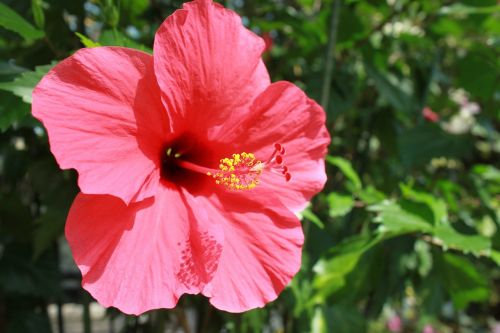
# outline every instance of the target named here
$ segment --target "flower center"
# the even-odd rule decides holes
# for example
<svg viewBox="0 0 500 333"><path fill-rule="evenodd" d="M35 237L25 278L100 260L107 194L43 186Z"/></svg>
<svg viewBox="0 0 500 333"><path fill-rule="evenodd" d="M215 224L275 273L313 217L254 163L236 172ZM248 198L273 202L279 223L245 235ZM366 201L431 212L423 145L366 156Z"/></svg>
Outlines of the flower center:
<svg viewBox="0 0 500 333"><path fill-rule="evenodd" d="M220 160L219 169L213 169L201 166L191 162L181 159L181 154L176 153L169 147L166 152L168 158L173 158L175 164L182 168L206 175L213 178L216 184L221 185L230 190L250 190L256 187L259 183L259 179L263 172L267 171L284 176L286 183L292 179L287 166L284 163L285 148L280 144L275 144L273 153L263 162L257 159L254 154L245 152L232 154L232 156L224 158Z"/></svg>

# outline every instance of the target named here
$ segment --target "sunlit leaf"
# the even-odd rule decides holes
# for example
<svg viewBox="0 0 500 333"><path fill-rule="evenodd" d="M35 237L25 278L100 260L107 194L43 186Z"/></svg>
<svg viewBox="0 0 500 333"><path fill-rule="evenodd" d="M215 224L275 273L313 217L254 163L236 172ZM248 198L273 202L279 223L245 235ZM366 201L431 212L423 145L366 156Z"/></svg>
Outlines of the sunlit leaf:
<svg viewBox="0 0 500 333"><path fill-rule="evenodd" d="M311 324L311 328L313 332L322 333L327 333L329 332L328 325L326 317L324 310L320 307L317 307L314 311L312 318Z"/></svg>
<svg viewBox="0 0 500 333"><path fill-rule="evenodd" d="M359 176L352 166L349 160L339 157L327 156L327 162L337 167L344 175L348 180L352 182L352 183L356 189L360 189L362 188L362 184Z"/></svg>
<svg viewBox="0 0 500 333"><path fill-rule="evenodd" d="M347 195L335 193L331 193L327 196L327 200L329 207L329 213L330 217L340 217L345 215L349 213L354 206L354 200L351 195Z"/></svg>
<svg viewBox="0 0 500 333"><path fill-rule="evenodd" d="M388 232L398 234L402 234L414 232L428 232L432 231L432 221L429 221L425 215L427 213L417 206L415 209L411 210L394 202L388 201L383 202L369 207L370 210L378 213L378 216L373 220L381 225L381 230L384 232Z"/></svg>
<svg viewBox="0 0 500 333"><path fill-rule="evenodd" d="M324 229L324 224L319 217L315 214L308 208L301 212L302 217L310 221L315 224L315 225L321 229Z"/></svg>
<svg viewBox="0 0 500 333"><path fill-rule="evenodd" d="M364 236L358 236L346 240L332 249L328 257L319 260L314 267L314 271L316 274L313 285L317 292L316 300L321 301L336 291L345 286L347 276L357 265L364 253L383 240L383 237L376 237L372 239Z"/></svg>
<svg viewBox="0 0 500 333"><path fill-rule="evenodd" d="M478 255L489 255L489 251L491 247L491 240L487 238L480 235L468 235L460 233L454 230L451 226L447 225L438 225L433 232L434 236L441 242L442 242L444 247L459 250L465 253L472 253Z"/></svg>
<svg viewBox="0 0 500 333"><path fill-rule="evenodd" d="M96 42L95 42L86 36L78 32L75 33L80 40L83 45L88 48L98 47L102 45Z"/></svg>
<svg viewBox="0 0 500 333"><path fill-rule="evenodd" d="M45 25L45 17L42 0L32 0L32 11L36 26L41 29L43 29Z"/></svg>
<svg viewBox="0 0 500 333"><path fill-rule="evenodd" d="M434 224L436 225L447 222L447 208L445 203L441 199L437 198L431 194L419 191L413 189L409 186L404 184L399 184L404 197L407 199L425 204L432 210L434 217Z"/></svg>
<svg viewBox="0 0 500 333"><path fill-rule="evenodd" d="M473 171L476 174L480 175L484 180L489 181L490 181L495 184L500 185L500 170L494 166L492 165L483 165L479 164L474 166Z"/></svg>
<svg viewBox="0 0 500 333"><path fill-rule="evenodd" d="M382 201L386 198L385 194L379 191L374 187L370 185L363 189L359 192L357 194L362 201L366 204L371 205L378 203Z"/></svg>
<svg viewBox="0 0 500 333"><path fill-rule="evenodd" d="M25 103L31 104L32 98L32 92L35 87L42 78L55 64L54 62L53 64L41 66L36 67L34 71L25 72L23 73L11 82L6 82L0 83L0 90L9 91L15 95L21 97Z"/></svg>

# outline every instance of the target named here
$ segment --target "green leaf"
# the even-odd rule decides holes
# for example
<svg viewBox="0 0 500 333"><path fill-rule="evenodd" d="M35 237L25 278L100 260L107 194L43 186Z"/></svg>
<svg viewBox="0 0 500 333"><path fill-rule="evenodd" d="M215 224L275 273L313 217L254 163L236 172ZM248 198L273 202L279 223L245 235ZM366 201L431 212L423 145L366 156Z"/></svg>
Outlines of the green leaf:
<svg viewBox="0 0 500 333"><path fill-rule="evenodd" d="M438 225L433 232L434 236L441 242L442 242L444 247L459 250L465 253L472 253L476 255L489 255L489 251L491 248L491 240L487 238L480 235L468 235L460 233L456 231L451 226L447 225Z"/></svg>
<svg viewBox="0 0 500 333"><path fill-rule="evenodd" d="M422 203L414 203L403 200L399 203L385 201L377 205L370 206L369 210L377 212L378 214L374 221L382 225L380 232L384 233L388 232L394 235L399 235L416 232L420 232L434 236L433 244L442 246L446 249L449 248L466 253L472 253L476 255L489 256L491 247L491 240L481 235L468 235L457 232L450 225L443 223L436 223L436 219L440 217L444 219L445 213L445 208L444 203L440 204L436 198L432 203L433 197L425 193L415 191L407 187L402 186L403 191L407 197Z"/></svg>
<svg viewBox="0 0 500 333"><path fill-rule="evenodd" d="M328 325L324 309L321 307L317 307L314 312L313 317L312 315L311 328L312 332L323 333L328 333L329 331Z"/></svg>
<svg viewBox="0 0 500 333"><path fill-rule="evenodd" d="M4 27L4 28L15 32L22 36L24 39L28 41L44 37L44 32L35 28L21 16L6 5L0 2L0 26Z"/></svg>
<svg viewBox="0 0 500 333"><path fill-rule="evenodd" d="M352 164L347 160L340 157L337 157L327 156L326 159L328 163L335 166L340 169L341 172L345 175L347 179L351 181L353 185L356 189L360 189L362 188L362 184L359 176L352 166Z"/></svg>
<svg viewBox="0 0 500 333"><path fill-rule="evenodd" d="M335 305L330 307L324 306L319 306L315 308L311 323L311 332L318 333L366 333L366 320L359 312L359 310L352 306L346 305Z"/></svg>
<svg viewBox="0 0 500 333"><path fill-rule="evenodd" d="M45 17L43 9L43 4L42 0L32 0L32 11L36 26L41 29L43 29L45 25Z"/></svg>
<svg viewBox="0 0 500 333"><path fill-rule="evenodd" d="M10 127L19 123L29 114L29 106L25 103L18 97L6 92L0 91L0 100L2 101L0 104L0 132L4 131Z"/></svg>
<svg viewBox="0 0 500 333"><path fill-rule="evenodd" d="M491 257L493 261L494 260L496 264L500 266L500 251L493 250L491 253Z"/></svg>
<svg viewBox="0 0 500 333"><path fill-rule="evenodd" d="M373 221L381 224L381 232L388 232L396 234L402 234L416 232L428 232L432 231L432 223L426 215L426 213L421 206L406 204L403 201L403 205L388 201L383 202L369 207L369 210L377 212L379 214Z"/></svg>
<svg viewBox="0 0 500 333"><path fill-rule="evenodd" d="M28 70L24 68L19 66L18 66L13 63L9 61L4 61L0 62L0 82L9 81L11 81L16 76Z"/></svg>
<svg viewBox="0 0 500 333"><path fill-rule="evenodd" d="M295 300L295 305L293 309L293 315L298 317L302 313L306 310L309 310L311 306L316 306L310 302L313 297L313 291L312 282L310 276L310 259L308 251L304 251L302 255L302 265L301 269L290 283L289 288L292 293Z"/></svg>
<svg viewBox="0 0 500 333"><path fill-rule="evenodd" d="M42 216L36 221L38 225L34 232L34 259L36 259L46 250L53 245L56 240L63 235L64 231L65 221L66 217L64 213L56 210L50 210Z"/></svg>
<svg viewBox="0 0 500 333"><path fill-rule="evenodd" d="M385 194L379 191L374 187L370 185L358 192L359 199L360 198L365 204L372 205L378 203L386 199L386 198Z"/></svg>
<svg viewBox="0 0 500 333"><path fill-rule="evenodd" d="M365 236L357 236L346 240L333 248L329 254L329 258L321 258L316 264L313 269L316 275L312 284L317 292L313 302L321 302L330 295L339 290L347 284L346 277L357 265L364 253L383 240L383 235L372 239Z"/></svg>
<svg viewBox="0 0 500 333"><path fill-rule="evenodd" d="M354 238L343 243L335 247L333 250L334 255L329 259L320 259L314 267L314 271L316 274L314 281L314 288L319 291L318 295L320 299L324 299L329 295L343 287L346 283L346 277L355 267L363 254L367 248L367 239Z"/></svg>
<svg viewBox="0 0 500 333"><path fill-rule="evenodd" d="M106 30L101 35L99 40L99 44L105 46L119 46L137 49L142 51L148 53L152 54L153 51L149 48L143 45L138 42L133 40L122 33L118 31Z"/></svg>
<svg viewBox="0 0 500 333"><path fill-rule="evenodd" d="M75 181L71 175L75 175L72 172L62 173L54 159L50 156L45 156L45 158L37 158L37 160L30 163L25 175L29 179L32 186L39 194L39 198L44 205L47 212L54 210L64 212L68 211L74 198L78 192Z"/></svg>
<svg viewBox="0 0 500 333"><path fill-rule="evenodd" d="M143 13L148 9L150 4L148 0L122 0L120 4L120 7L121 11L127 13L129 17L133 18L139 16Z"/></svg>
<svg viewBox="0 0 500 333"><path fill-rule="evenodd" d="M418 266L418 271L420 276L424 277L428 275L432 268L433 260L431 250L431 246L426 242L422 240L418 240L415 242L414 249L419 263Z"/></svg>
<svg viewBox="0 0 500 333"><path fill-rule="evenodd" d="M399 152L404 166L409 167L416 167L425 165L433 158L441 157L450 158L460 158L468 156L472 152L473 142L469 136L465 135L454 135L446 133L437 126L432 124L425 124L413 128L401 134L398 140Z"/></svg>
<svg viewBox="0 0 500 333"><path fill-rule="evenodd" d="M418 191L405 184L399 184L404 197L407 199L427 205L432 211L434 218L434 224L436 225L448 222L447 209L446 205L443 200L437 198L431 194L423 192Z"/></svg>
<svg viewBox="0 0 500 333"><path fill-rule="evenodd" d="M366 333L366 321L365 317L361 315L359 311L356 307L352 306L335 305L327 310L327 317L329 318L330 326L331 330L328 332L337 333Z"/></svg>
<svg viewBox="0 0 500 333"><path fill-rule="evenodd" d="M88 48L92 48L101 46L102 45L96 42L95 42L86 36L78 32L75 32L75 33L80 40L83 45Z"/></svg>
<svg viewBox="0 0 500 333"><path fill-rule="evenodd" d="M452 299L454 306L459 310L465 309L470 302L482 302L488 300L490 293L487 280L483 275L479 273L471 262L464 258L450 253L444 253L439 259L438 271L441 275L442 281Z"/></svg>
<svg viewBox="0 0 500 333"><path fill-rule="evenodd" d="M354 206L354 200L351 195L347 195L334 193L330 193L327 197L327 201L329 206L329 217L339 217L343 216L347 214L351 211Z"/></svg>
<svg viewBox="0 0 500 333"><path fill-rule="evenodd" d="M397 111L401 111L405 113L410 113L413 109L413 105L415 104L411 96L403 90L397 85L393 83L373 66L369 64L365 63L365 69L369 77L374 81L376 89L377 89L382 97Z"/></svg>
<svg viewBox="0 0 500 333"><path fill-rule="evenodd" d="M305 210L301 212L302 217L310 221L315 224L315 225L321 229L324 229L325 225L324 224L318 216L313 213L310 209L311 208L306 208Z"/></svg>
<svg viewBox="0 0 500 333"><path fill-rule="evenodd" d="M461 17L466 15L477 14L491 14L500 12L500 5L495 6L477 7L473 6L469 6L460 3L456 3L449 6L445 6L440 9L438 13L442 15L448 15L459 16Z"/></svg>
<svg viewBox="0 0 500 333"><path fill-rule="evenodd" d="M477 193L477 197L481 202L483 206L487 208L488 213L490 214L491 218L499 223L498 219L498 215L495 208L498 204L497 197L493 193L498 193L500 189L500 185L494 183L496 181L486 180L482 174L473 173L470 177L474 188Z"/></svg>
<svg viewBox="0 0 500 333"><path fill-rule="evenodd" d="M496 166L490 165L486 165L478 164L473 167L473 172L481 177L484 181L489 181L495 184L500 185L500 170L495 167Z"/></svg>
<svg viewBox="0 0 500 333"><path fill-rule="evenodd" d="M462 187L455 182L443 179L443 180L438 180L436 186L441 194L441 195L446 201L446 203L449 209L454 212L458 212L460 210L459 203L459 197L461 192L463 191Z"/></svg>
<svg viewBox="0 0 500 333"><path fill-rule="evenodd" d="M16 78L11 82L4 82L0 83L0 90L9 91L15 95L21 97L25 103L31 104L32 98L32 92L35 87L42 78L49 70L55 66L55 63L51 63L53 64L40 66L36 67L34 71L25 72Z"/></svg>
<svg viewBox="0 0 500 333"><path fill-rule="evenodd" d="M496 53L488 49L478 49L480 50L470 52L463 58L457 61L458 77L458 84L467 90L475 97L481 98L485 100L489 99L498 89L498 58Z"/></svg>
<svg viewBox="0 0 500 333"><path fill-rule="evenodd" d="M242 314L241 327L243 332L260 332L264 330L265 322L266 317L267 318L268 314L265 309L253 309ZM161 331L164 332L165 330Z"/></svg>

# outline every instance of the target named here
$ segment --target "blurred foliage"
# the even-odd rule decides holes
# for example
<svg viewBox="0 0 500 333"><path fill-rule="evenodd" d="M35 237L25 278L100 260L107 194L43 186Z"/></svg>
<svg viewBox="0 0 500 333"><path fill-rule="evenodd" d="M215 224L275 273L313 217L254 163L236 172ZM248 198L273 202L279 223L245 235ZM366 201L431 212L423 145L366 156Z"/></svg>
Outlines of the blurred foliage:
<svg viewBox="0 0 500 333"><path fill-rule="evenodd" d="M226 0L223 4L239 13L249 28L266 38L268 45L264 58L273 79L293 81L319 102L325 89L330 100L326 109L332 140L327 165L329 180L324 190L302 214L306 239L302 269L277 301L263 308L238 315L215 311L202 297L184 297L176 311L147 313L140 320L109 310L111 318L125 317L125 332L160 332L168 323L182 326L185 311L195 311L199 332L320 332L347 333L370 332L426 332L492 332L500 319L500 139L500 98L499 83L500 7L496 0L251 0ZM181 5L181 1L159 0L1 0L0 15L0 332L51 332L46 305L51 303L86 302L87 296L75 285L67 282L76 274L62 236L66 214L77 191L74 172L60 171L50 153L44 128L29 115L32 88L52 66L81 47L120 45L151 52L155 32L163 20ZM334 1L340 4L334 44L330 31ZM328 61L333 67L333 81L325 86L324 76ZM327 46L334 47L334 58L327 58ZM435 114L431 119L423 111L426 107Z"/></svg>

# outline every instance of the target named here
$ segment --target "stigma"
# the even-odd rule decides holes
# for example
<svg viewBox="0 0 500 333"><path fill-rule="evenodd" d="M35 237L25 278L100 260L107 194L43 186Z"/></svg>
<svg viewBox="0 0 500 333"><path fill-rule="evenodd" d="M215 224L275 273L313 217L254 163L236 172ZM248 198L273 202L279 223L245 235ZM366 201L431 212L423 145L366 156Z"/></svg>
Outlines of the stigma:
<svg viewBox="0 0 500 333"><path fill-rule="evenodd" d="M260 181L260 176L265 172L270 172L282 175L287 183L292 178L287 166L284 163L285 148L279 143L274 145L274 151L266 160L262 161L256 158L254 154L245 152L232 154L232 156L224 158L220 160L219 168L216 172L209 171L205 174L214 178L216 185L221 185L232 191L251 190L258 186Z"/></svg>

